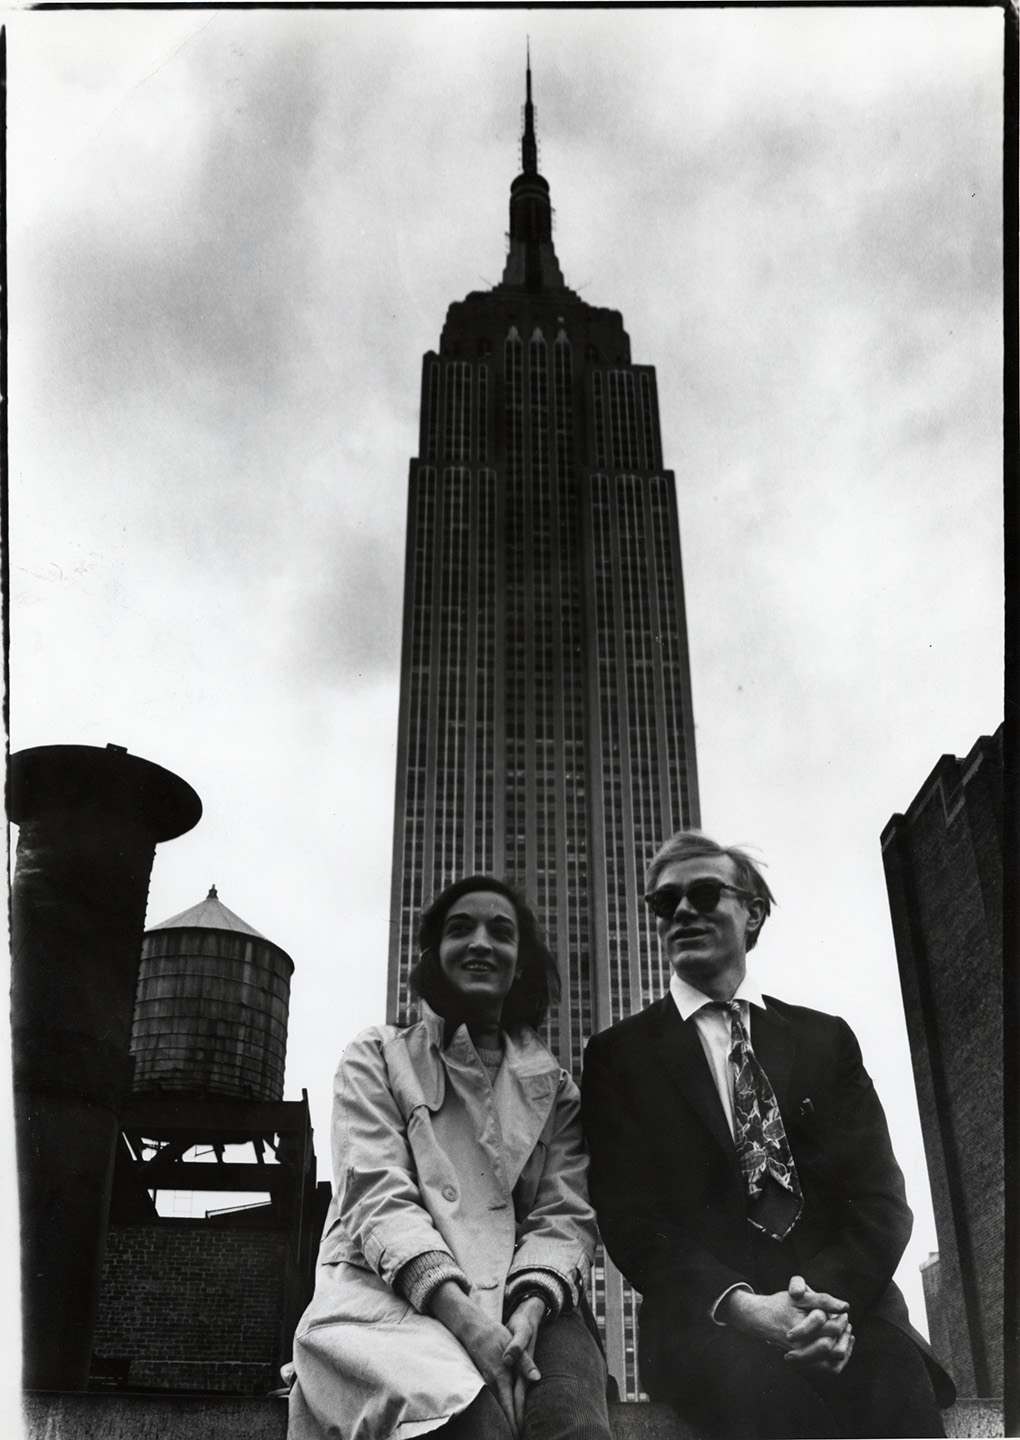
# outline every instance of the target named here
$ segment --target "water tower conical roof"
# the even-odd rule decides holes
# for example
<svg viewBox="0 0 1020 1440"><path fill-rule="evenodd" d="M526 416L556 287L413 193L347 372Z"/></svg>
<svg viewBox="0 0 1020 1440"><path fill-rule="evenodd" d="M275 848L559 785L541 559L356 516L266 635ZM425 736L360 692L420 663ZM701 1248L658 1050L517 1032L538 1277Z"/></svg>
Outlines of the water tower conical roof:
<svg viewBox="0 0 1020 1440"><path fill-rule="evenodd" d="M221 904L214 885L202 902L144 931L130 1050L134 1061L133 1089L135 1093L186 1093L254 1100L282 1100L283 1093L292 959L279 947Z"/></svg>
<svg viewBox="0 0 1020 1440"><path fill-rule="evenodd" d="M147 927L147 932L174 929L207 929L241 933L265 940L264 936L235 914L219 900L214 884L206 898L189 909L155 925Z"/></svg>

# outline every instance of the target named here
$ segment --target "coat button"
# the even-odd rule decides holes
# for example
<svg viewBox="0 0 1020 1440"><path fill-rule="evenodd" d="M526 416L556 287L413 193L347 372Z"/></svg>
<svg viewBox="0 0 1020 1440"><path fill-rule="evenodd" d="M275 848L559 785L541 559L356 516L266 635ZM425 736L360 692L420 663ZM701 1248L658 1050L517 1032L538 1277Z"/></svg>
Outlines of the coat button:
<svg viewBox="0 0 1020 1440"><path fill-rule="evenodd" d="M457 1197L457 1191L455 1187L447 1185L443 1188L442 1193L444 1199L453 1202Z"/></svg>

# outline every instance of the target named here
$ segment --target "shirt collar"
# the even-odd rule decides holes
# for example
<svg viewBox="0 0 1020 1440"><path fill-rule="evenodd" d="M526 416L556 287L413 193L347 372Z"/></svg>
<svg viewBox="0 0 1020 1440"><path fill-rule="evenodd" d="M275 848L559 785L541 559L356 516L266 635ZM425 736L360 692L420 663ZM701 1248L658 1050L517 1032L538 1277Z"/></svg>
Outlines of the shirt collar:
<svg viewBox="0 0 1020 1440"><path fill-rule="evenodd" d="M709 997L680 977L673 971L671 975L669 989L671 995L682 1018L686 1021L700 1009L714 1002ZM762 1009L766 1008L760 989L755 981L746 973L732 998L745 1001Z"/></svg>

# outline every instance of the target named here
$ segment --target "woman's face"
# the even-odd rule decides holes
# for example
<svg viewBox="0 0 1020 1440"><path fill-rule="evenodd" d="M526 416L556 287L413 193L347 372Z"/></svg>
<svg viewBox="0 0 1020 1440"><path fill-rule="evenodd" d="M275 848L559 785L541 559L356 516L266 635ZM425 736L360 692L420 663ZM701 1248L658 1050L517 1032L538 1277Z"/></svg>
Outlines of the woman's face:
<svg viewBox="0 0 1020 1440"><path fill-rule="evenodd" d="M439 948L439 966L448 986L467 1007L479 1014L497 1019L517 971L519 933L515 907L509 899L497 892L481 890L469 893L454 901L445 917Z"/></svg>

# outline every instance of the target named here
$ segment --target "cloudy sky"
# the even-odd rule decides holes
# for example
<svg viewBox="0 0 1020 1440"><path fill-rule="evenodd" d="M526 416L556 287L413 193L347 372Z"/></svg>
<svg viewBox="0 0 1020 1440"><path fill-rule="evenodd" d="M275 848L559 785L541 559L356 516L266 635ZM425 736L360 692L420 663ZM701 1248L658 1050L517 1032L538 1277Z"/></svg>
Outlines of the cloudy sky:
<svg viewBox="0 0 1020 1440"><path fill-rule="evenodd" d="M214 881L224 902L294 957L287 1099L310 1091L322 1176L327 1175L330 1077L344 1043L384 1013L406 483L416 444L421 355L437 345L447 304L500 280L530 38L542 171L552 186L557 252L567 283L591 303L621 310L636 361L657 367L664 452L679 492L703 821L720 839L757 844L781 904L755 953L764 988L848 1016L888 1108L918 1223L900 1278L923 1326L917 1266L935 1246L878 841L889 817L907 806L942 753L963 754L1001 722L1001 11L983 8L534 11L490 11L9 13L11 746L114 742L187 778L205 803L200 826L156 852L148 919L158 922L198 901Z"/></svg>

